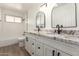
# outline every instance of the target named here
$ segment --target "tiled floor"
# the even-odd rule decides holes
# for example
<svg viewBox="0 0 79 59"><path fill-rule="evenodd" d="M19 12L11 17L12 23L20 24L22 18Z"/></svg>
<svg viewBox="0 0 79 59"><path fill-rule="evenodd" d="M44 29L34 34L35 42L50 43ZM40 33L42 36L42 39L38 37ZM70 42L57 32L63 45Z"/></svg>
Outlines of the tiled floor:
<svg viewBox="0 0 79 59"><path fill-rule="evenodd" d="M6 47L1 47L0 50L0 56L29 56L29 55L25 50L24 48L21 48L17 45L19 44L13 44L15 45L11 45Z"/></svg>

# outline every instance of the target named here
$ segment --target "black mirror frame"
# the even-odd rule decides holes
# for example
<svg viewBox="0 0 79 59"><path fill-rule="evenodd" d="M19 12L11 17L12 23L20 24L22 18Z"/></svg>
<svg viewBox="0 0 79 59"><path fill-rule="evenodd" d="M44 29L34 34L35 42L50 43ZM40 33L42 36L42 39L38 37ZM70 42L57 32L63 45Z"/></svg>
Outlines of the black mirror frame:
<svg viewBox="0 0 79 59"><path fill-rule="evenodd" d="M45 28L46 26L46 24L45 19L46 21L45 13L41 11L39 11L38 13L37 11L36 18L36 29L37 27L37 18L39 13L45 14L44 15L44 27L39 27L41 28Z"/></svg>
<svg viewBox="0 0 79 59"><path fill-rule="evenodd" d="M64 28L76 28L77 26L77 7L76 3L74 3L75 5L75 26L63 27ZM54 7L53 9L52 7L51 16L51 28L55 28L57 27L53 27L53 22L52 15Z"/></svg>

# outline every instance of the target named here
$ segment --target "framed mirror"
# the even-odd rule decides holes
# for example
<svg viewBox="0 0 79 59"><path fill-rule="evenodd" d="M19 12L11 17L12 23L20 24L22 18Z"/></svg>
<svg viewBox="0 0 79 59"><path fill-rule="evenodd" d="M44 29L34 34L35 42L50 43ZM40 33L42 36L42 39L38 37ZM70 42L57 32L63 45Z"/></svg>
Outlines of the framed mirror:
<svg viewBox="0 0 79 59"><path fill-rule="evenodd" d="M40 13L39 11L36 15L36 29L39 25L40 28L45 28L45 13L40 11Z"/></svg>
<svg viewBox="0 0 79 59"><path fill-rule="evenodd" d="M68 28L77 27L77 8L75 3L66 3L68 4L64 3L66 4L58 4L59 6L53 8L51 14L51 24L52 28L55 28L57 24L61 26L62 24L63 26L63 28Z"/></svg>

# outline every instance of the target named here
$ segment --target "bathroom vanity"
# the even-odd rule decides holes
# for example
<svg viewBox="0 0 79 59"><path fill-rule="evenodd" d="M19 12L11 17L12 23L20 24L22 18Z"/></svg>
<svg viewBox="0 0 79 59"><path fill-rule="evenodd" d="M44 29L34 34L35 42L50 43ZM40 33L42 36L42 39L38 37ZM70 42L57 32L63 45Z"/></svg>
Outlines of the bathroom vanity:
<svg viewBox="0 0 79 59"><path fill-rule="evenodd" d="M35 56L78 56L79 55L78 51L79 53L79 43L78 38L75 38L75 40L72 36L72 38L68 36L69 37L62 35L55 34L49 35L51 34L46 34L42 33L44 34L38 33L27 33L26 35L25 44L25 48L29 53L30 55Z"/></svg>

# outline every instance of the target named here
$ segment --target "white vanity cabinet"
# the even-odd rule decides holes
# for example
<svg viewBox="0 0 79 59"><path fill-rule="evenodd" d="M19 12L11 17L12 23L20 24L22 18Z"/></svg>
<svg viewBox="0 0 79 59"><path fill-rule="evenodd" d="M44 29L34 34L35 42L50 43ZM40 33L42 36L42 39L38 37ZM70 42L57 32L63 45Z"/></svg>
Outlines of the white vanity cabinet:
<svg viewBox="0 0 79 59"><path fill-rule="evenodd" d="M40 42L36 41L36 56L44 56L44 45Z"/></svg>
<svg viewBox="0 0 79 59"><path fill-rule="evenodd" d="M44 37L36 35L29 35L26 37L25 44L25 48L29 53L30 55L35 56L68 56L75 55L79 55L79 53L77 53L77 50L79 52L79 51L78 47L76 47L74 46L60 41L54 40L54 38L51 39L51 38ZM73 50L76 49L76 51Z"/></svg>

